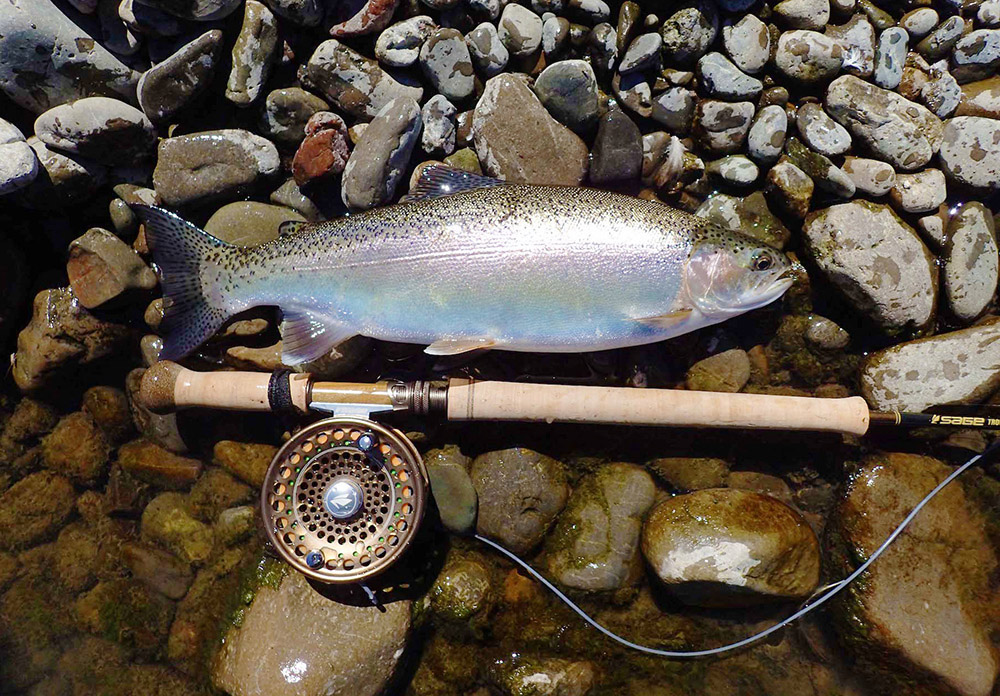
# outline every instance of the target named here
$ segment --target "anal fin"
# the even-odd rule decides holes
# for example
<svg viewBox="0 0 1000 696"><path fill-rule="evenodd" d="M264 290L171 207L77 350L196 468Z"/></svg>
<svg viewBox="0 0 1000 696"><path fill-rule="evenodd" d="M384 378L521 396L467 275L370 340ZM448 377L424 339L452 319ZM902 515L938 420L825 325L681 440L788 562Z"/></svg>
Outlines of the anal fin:
<svg viewBox="0 0 1000 696"><path fill-rule="evenodd" d="M329 353L334 347L357 334L356 329L348 326L339 319L309 309L298 307L282 308L283 318L281 327L282 343L282 362L290 366L313 361Z"/></svg>
<svg viewBox="0 0 1000 696"><path fill-rule="evenodd" d="M661 315L633 319L645 325L661 329L668 329L676 327L686 321L693 313L693 309L683 309Z"/></svg>
<svg viewBox="0 0 1000 696"><path fill-rule="evenodd" d="M456 355L472 351L491 348L497 345L495 340L487 338L472 338L470 339L441 339L434 342L425 349L425 353L431 355L443 356Z"/></svg>

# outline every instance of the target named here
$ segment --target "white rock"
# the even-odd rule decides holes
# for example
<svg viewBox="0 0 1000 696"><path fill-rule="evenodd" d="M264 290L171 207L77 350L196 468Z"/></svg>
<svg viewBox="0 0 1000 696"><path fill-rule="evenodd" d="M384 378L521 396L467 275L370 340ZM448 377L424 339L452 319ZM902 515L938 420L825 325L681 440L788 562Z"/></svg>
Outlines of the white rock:
<svg viewBox="0 0 1000 696"><path fill-rule="evenodd" d="M1000 262L992 212L981 203L975 201L965 204L952 220L948 229L948 241L944 258L943 281L944 294L953 315L961 322L969 323L981 315L993 298L1000 278Z"/></svg>
<svg viewBox="0 0 1000 696"><path fill-rule="evenodd" d="M944 202L947 193L944 174L939 169L926 169L915 173L902 173L897 175L895 184L890 193L890 197L893 203L899 210L909 213L927 213L937 209Z"/></svg>

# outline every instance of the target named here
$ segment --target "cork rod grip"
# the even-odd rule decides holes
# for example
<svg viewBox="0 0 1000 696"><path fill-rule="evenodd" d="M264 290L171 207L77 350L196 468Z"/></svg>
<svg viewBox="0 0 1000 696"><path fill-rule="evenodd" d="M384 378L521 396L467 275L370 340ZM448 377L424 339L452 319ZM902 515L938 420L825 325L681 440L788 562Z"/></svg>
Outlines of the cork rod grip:
<svg viewBox="0 0 1000 696"><path fill-rule="evenodd" d="M202 407L228 410L265 411L271 410L269 394L270 373L221 371L217 372L196 372L169 361L161 361L149 368L143 376L140 388L140 398L147 408L156 413L165 413L189 407ZM304 412L308 410L307 396L309 376L304 374L293 374L285 378L289 380L291 402L298 409Z"/></svg>
<svg viewBox="0 0 1000 696"><path fill-rule="evenodd" d="M448 420L479 420L601 423L634 425L795 430L864 435L869 427L869 408L862 397L831 399L767 395L719 393L678 390L549 385L453 380L448 384Z"/></svg>

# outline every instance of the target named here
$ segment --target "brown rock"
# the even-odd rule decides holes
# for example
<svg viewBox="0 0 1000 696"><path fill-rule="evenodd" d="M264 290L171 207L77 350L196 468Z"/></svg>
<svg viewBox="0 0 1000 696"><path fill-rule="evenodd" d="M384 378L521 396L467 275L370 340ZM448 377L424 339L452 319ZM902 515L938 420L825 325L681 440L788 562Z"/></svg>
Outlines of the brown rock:
<svg viewBox="0 0 1000 696"><path fill-rule="evenodd" d="M1000 119L1000 76L995 76L988 79L961 85L962 94L961 101L954 115L959 116L979 116Z"/></svg>
<svg viewBox="0 0 1000 696"><path fill-rule="evenodd" d="M103 433L89 415L83 412L75 412L63 418L51 433L42 440L42 454L45 467L78 483L85 485L93 484L106 472L109 454L109 445Z"/></svg>
<svg viewBox="0 0 1000 696"><path fill-rule="evenodd" d="M0 549L13 550L43 541L53 535L65 522L74 510L75 494L71 483L65 478L49 471L43 471L32 474L17 482L0 496Z"/></svg>
<svg viewBox="0 0 1000 696"><path fill-rule="evenodd" d="M350 141L346 125L340 117L330 112L323 111L315 114L308 121L305 128L306 137L299 146L292 163L292 170L296 183L301 186L316 178L339 175L344 171L350 154Z"/></svg>
<svg viewBox="0 0 1000 696"><path fill-rule="evenodd" d="M252 486L259 488L263 483L265 473L278 448L265 444L245 443L224 440L217 443L213 450L213 463L222 467Z"/></svg>
<svg viewBox="0 0 1000 696"><path fill-rule="evenodd" d="M652 460L646 465L655 475L674 489L683 492L709 488L716 488L724 486L729 470L729 464L722 459L712 458L680 457L667 457Z"/></svg>
<svg viewBox="0 0 1000 696"><path fill-rule="evenodd" d="M88 309L96 307L120 295L130 289L151 289L157 285L157 276L133 249L111 232L98 228L93 228L70 244L67 271L71 287L82 305Z"/></svg>
<svg viewBox="0 0 1000 696"><path fill-rule="evenodd" d="M138 478L161 488L174 489L183 489L189 487L200 476L202 465L199 460L178 456L145 439L139 439L122 446L118 453L118 463L127 471Z"/></svg>
<svg viewBox="0 0 1000 696"><path fill-rule="evenodd" d="M750 362L747 353L740 349L731 349L704 359L694 364L687 373L686 381L689 389L701 391L732 392L739 392L750 379Z"/></svg>
<svg viewBox="0 0 1000 696"><path fill-rule="evenodd" d="M82 410L87 413L104 433L112 445L117 445L127 440L134 430L126 396L122 390L107 386L96 386L89 389L84 393L82 401Z"/></svg>

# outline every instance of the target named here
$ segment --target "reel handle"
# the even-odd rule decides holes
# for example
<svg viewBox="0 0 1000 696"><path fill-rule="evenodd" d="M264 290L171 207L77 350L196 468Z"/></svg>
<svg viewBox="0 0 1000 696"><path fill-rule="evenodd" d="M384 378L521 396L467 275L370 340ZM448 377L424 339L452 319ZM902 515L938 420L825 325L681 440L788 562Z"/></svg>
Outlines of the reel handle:
<svg viewBox="0 0 1000 696"><path fill-rule="evenodd" d="M863 397L825 398L633 388L554 385L458 380L453 378L448 386L447 415L449 420L478 420L595 423L653 426L736 428L831 432L859 435L866 434L870 424L869 408Z"/></svg>
<svg viewBox="0 0 1000 696"><path fill-rule="evenodd" d="M148 368L141 379L140 398L145 406L155 413L169 413L182 408L199 406L227 410L258 411L270 411L272 395L272 374L266 373L230 371L208 372L195 372L170 361L160 361ZM304 413L308 411L311 380L310 374L293 374L283 377L282 389L287 389L286 396L294 407Z"/></svg>

